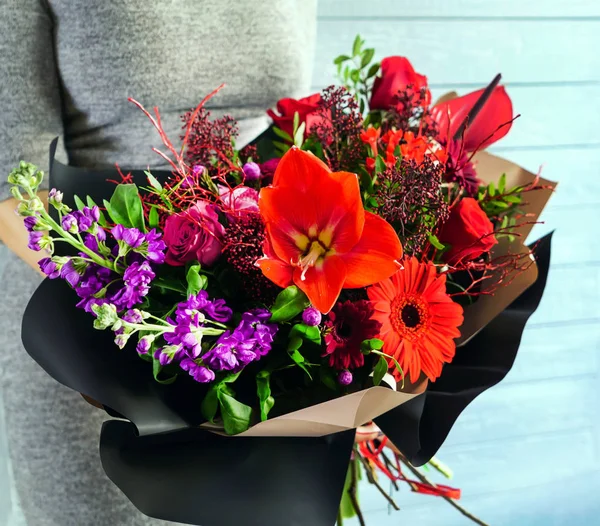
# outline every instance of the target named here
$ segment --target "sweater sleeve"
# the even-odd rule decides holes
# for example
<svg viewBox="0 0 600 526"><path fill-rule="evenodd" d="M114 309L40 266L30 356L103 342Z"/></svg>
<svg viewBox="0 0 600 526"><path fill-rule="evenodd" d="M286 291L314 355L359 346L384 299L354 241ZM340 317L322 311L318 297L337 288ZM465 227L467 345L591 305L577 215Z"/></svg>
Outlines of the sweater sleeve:
<svg viewBox="0 0 600 526"><path fill-rule="evenodd" d="M10 197L9 185L6 180L8 174L21 159L33 163L46 172L49 164L48 153L51 140L57 136L62 136L57 154L59 159L66 160L62 138L63 130L60 86L55 59L52 16L43 0L3 0L0 4L0 202ZM47 177L42 186L47 185Z"/></svg>

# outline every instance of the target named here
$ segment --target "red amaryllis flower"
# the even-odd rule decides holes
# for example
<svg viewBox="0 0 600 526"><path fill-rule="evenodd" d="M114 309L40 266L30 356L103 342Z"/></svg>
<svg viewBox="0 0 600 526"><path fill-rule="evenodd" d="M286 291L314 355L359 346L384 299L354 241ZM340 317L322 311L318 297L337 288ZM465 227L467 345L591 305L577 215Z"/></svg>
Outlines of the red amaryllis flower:
<svg viewBox="0 0 600 526"><path fill-rule="evenodd" d="M485 148L505 136L511 128L511 124L507 124L513 119L513 110L511 100L503 86L497 86L477 116L468 124L463 137L463 149L469 152ZM455 98L438 104L433 107L431 113L439 128L439 141L445 144L452 140L464 120L484 90L481 89L460 97ZM503 123L508 125L498 129Z"/></svg>
<svg viewBox="0 0 600 526"><path fill-rule="evenodd" d="M295 113L299 113L299 123L306 122L306 133L314 125L323 120L319 115L319 111L321 99L321 95L317 93L301 99L286 98L282 99L277 102L277 114L271 109L267 110L267 114L272 118L276 126L291 136L293 135L293 122Z"/></svg>
<svg viewBox="0 0 600 526"><path fill-rule="evenodd" d="M313 154L292 147L281 160L274 175L273 185L260 191L259 208L266 225L267 239L265 246L265 257L258 260L257 264L271 281L282 287L295 284L306 294L316 308L323 313L329 312L337 300L342 288L361 288L387 278L399 268L399 259L402 255L401 244L393 228L379 216L365 211L361 199L357 175L346 172L333 172Z"/></svg>
<svg viewBox="0 0 600 526"><path fill-rule="evenodd" d="M398 104L397 96L400 91L406 90L409 85L416 95L422 89L426 89L426 96L423 102L427 107L430 102L430 93L427 87L427 77L416 72L408 59L400 56L391 56L383 59L381 63L381 76L376 77L373 86L370 104L370 109L388 110Z"/></svg>
<svg viewBox="0 0 600 526"><path fill-rule="evenodd" d="M338 370L359 368L364 364L364 356L361 351L361 343L365 340L373 338L377 335L381 327L381 323L371 318L374 313L373 307L369 301L361 300L355 302L347 301L343 303L337 303L329 314L328 319L325 323L325 332L324 337L326 348L324 356L329 356L329 365Z"/></svg>
<svg viewBox="0 0 600 526"><path fill-rule="evenodd" d="M443 364L451 361L455 353L455 338L461 335L458 328L463 322L462 307L453 301L446 293L446 276L437 274L435 267L431 262L419 262L415 257L403 259L404 268L395 273L392 277L384 280L367 289L369 299L373 302L374 312L373 319L381 323L382 327L378 336L384 343L383 351L395 358L413 383L417 381L422 372L432 381L440 376ZM402 375L390 363L394 375L398 381Z"/></svg>

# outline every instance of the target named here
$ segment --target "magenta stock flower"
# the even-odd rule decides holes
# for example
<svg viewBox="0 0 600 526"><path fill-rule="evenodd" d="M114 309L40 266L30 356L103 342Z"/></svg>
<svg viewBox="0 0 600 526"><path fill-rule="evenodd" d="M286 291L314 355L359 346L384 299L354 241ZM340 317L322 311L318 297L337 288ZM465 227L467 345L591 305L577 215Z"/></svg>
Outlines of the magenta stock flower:
<svg viewBox="0 0 600 526"><path fill-rule="evenodd" d="M169 216L166 221L164 232L164 241L167 247L166 262L173 266L181 266L190 261L197 260L203 265L209 266L215 263L221 253L224 228L219 222L215 207L203 201L198 201L185 212Z"/></svg>

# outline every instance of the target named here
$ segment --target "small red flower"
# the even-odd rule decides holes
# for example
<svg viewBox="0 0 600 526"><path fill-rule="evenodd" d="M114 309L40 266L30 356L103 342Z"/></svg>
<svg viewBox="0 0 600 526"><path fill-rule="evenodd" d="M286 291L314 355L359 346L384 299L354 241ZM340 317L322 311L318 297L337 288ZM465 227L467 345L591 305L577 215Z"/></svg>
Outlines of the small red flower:
<svg viewBox="0 0 600 526"><path fill-rule="evenodd" d="M447 159L447 155L443 148L437 144L433 144L425 137L421 135L416 135L410 131L406 131L403 136L403 143L400 148L403 159L414 160L417 164L421 164L424 160L426 156L445 165Z"/></svg>
<svg viewBox="0 0 600 526"><path fill-rule="evenodd" d="M361 351L361 343L365 340L374 338L378 333L382 323L370 318L375 313L370 301L360 300L355 302L347 301L343 303L337 303L329 314L328 319L325 323L325 332L324 337L326 349L324 356L329 356L329 365L338 370L345 370L361 367L364 363L364 356Z"/></svg>
<svg viewBox="0 0 600 526"><path fill-rule="evenodd" d="M306 122L306 134L312 126L322 121L319 112L321 100L321 95L317 93L301 99L285 98L278 101L276 106L278 114L270 109L267 112L274 122L276 126L291 136L293 135L293 125L295 112L299 113L300 123Z"/></svg>
<svg viewBox="0 0 600 526"><path fill-rule="evenodd" d="M451 264L473 260L490 251L493 246L498 242L494 235L494 229L493 225L475 198L465 197L451 208L449 218L443 225L438 237L441 242L452 246L442 256L445 261Z"/></svg>
<svg viewBox="0 0 600 526"><path fill-rule="evenodd" d="M428 106L431 99L430 93L427 87L427 78L416 72L408 59L404 57L396 56L392 56L383 59L381 63L381 76L376 77L374 83L370 103L370 109L388 110L396 105L398 92L406 90L409 85L416 95L422 89L426 89L426 95L423 105Z"/></svg>

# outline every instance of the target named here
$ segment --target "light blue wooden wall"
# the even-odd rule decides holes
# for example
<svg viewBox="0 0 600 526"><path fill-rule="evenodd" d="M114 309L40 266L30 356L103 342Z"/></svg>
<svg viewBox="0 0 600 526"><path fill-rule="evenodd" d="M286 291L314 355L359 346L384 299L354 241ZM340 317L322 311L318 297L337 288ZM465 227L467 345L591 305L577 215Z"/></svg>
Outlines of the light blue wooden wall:
<svg viewBox="0 0 600 526"><path fill-rule="evenodd" d="M535 228L534 237L556 228L551 273L543 303L528 325L515 366L503 383L479 397L462 415L438 456L456 472L452 483L463 489L462 504L493 526L600 525L600 436L598 403L600 396L599 360L600 350L600 246L596 234L600 213L600 1L533 0L528 2L517 0L320 0L317 55L314 76L315 90L332 82L331 58L348 50L357 32L383 56L397 54L408 56L418 71L428 76L434 97L453 89L461 94L486 85L497 72L502 72L516 111L522 114L507 137L491 150L535 172L543 164L543 176L561 183L543 217L545 224ZM397 499L403 511L389 513L380 496L366 487L362 498L369 525L459 526L470 522L440 499L412 494L405 488Z"/></svg>

